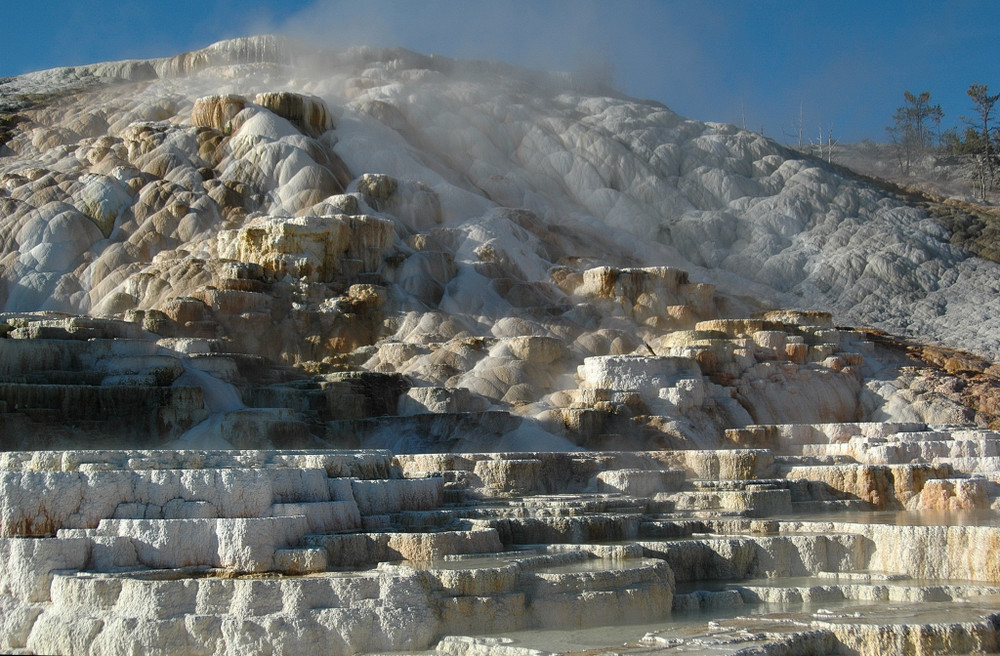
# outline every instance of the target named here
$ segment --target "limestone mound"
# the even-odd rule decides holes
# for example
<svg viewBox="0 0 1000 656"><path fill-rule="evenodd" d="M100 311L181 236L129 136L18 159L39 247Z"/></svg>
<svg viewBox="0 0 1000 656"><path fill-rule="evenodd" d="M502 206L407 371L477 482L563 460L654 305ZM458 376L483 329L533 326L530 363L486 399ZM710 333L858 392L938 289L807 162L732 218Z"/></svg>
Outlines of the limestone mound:
<svg viewBox="0 0 1000 656"><path fill-rule="evenodd" d="M998 446L996 264L966 254L927 214L753 133L684 119L657 104L590 92L570 77L423 56L399 50L311 51L278 37L252 37L161 60L58 69L0 81L0 107L19 113L0 122L0 544L0 650L71 653L307 651L320 643L333 653L417 651L538 655L534 639L471 635L642 621L661 625L628 639L630 652L699 647L760 653L996 652ZM702 610L732 615L679 635L665 621ZM743 614L755 604L785 604L775 612ZM952 347L902 341L882 329Z"/></svg>

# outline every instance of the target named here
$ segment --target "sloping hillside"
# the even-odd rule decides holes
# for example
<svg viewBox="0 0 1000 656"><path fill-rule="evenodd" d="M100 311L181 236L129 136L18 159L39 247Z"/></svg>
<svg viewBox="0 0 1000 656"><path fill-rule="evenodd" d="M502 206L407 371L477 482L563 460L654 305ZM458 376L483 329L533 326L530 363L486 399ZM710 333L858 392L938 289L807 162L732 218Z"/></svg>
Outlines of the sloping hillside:
<svg viewBox="0 0 1000 656"><path fill-rule="evenodd" d="M899 369L916 363L901 349L878 347L866 334L833 329L854 324L995 358L1000 351L999 265L957 246L938 221L887 192L748 131L685 119L656 103L626 98L572 76L382 50L317 51L271 36L226 42L168 59L45 71L0 81L4 110L0 172L0 293L8 334L19 337L133 335L130 329L72 323L74 315L102 317L140 327L185 364L103 359L107 381L161 385L189 372L194 355L202 372L243 386L243 403L291 408L313 424L391 414L498 412L492 429L511 448L577 446L596 436L631 434L639 416L646 432L637 441L718 439L722 429L756 422L882 420L968 421L980 410L956 388L929 383L933 376ZM370 442L414 451L432 447L398 437L435 432L409 418L401 424L324 426L326 439L370 433ZM248 388L298 377L324 376L324 408L296 406L290 391L248 392ZM48 353L32 376L66 379ZM438 433L459 442L470 434L454 416ZM509 412L534 419L531 425L509 424ZM238 411L240 398L208 410ZM987 377L988 361L968 373ZM21 385L27 372L7 372Z"/></svg>
<svg viewBox="0 0 1000 656"><path fill-rule="evenodd" d="M689 121L654 103L608 95L560 75L530 72L493 64L453 61L396 51L300 52L295 45L271 37L225 43L164 61L102 65L21 76L2 83L5 103L29 105L7 117L5 156L6 308L85 312L121 310L131 295L137 308L149 307L151 299L124 283L163 250L213 251L215 232L246 216L318 213L320 205L364 172L384 173L405 182L412 201L402 213L414 213L432 191L441 214L426 220L453 234L465 232L467 254L487 243L518 266L517 277L545 283L558 255L523 252L477 225L497 207L529 209L564 255L608 257L631 264L672 264L689 268L696 278L719 282L724 293L760 307L789 305L833 311L839 322L876 327L994 356L998 353L994 287L996 268L951 245L940 225L873 188L847 179L762 137L727 126ZM286 89L325 99L335 131L306 135L271 113L252 119L256 94ZM232 124L240 108L231 105L220 115L192 120L191 111L199 97L237 93L253 106ZM504 315L504 303L489 303L489 312L456 306L471 316ZM178 216L148 221L169 205ZM80 221L89 211L98 221Z"/></svg>

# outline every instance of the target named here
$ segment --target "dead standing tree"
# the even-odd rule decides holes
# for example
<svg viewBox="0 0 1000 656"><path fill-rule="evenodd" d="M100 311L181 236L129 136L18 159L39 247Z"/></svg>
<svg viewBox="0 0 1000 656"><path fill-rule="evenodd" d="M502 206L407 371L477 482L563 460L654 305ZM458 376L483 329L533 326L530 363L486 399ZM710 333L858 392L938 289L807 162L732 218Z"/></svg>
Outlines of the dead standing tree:
<svg viewBox="0 0 1000 656"><path fill-rule="evenodd" d="M820 158L826 159L828 163L832 163L833 153L834 148L839 145L839 139L833 139L833 128L832 123L829 127L824 136L824 130L822 122L819 125L819 134L815 144ZM824 154L824 148L826 149Z"/></svg>

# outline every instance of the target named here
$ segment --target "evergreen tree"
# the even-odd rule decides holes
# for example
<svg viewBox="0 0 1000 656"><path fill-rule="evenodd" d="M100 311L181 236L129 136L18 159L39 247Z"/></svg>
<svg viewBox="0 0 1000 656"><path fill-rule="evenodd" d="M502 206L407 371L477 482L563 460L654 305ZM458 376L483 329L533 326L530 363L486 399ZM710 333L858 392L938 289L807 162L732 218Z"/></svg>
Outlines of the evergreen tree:
<svg viewBox="0 0 1000 656"><path fill-rule="evenodd" d="M973 83L966 92L972 100L977 116L975 120L968 121L978 132L977 180L981 198L985 199L987 191L993 188L995 180L995 169L992 142L993 121L992 112L995 104L1000 98L1000 94L990 95L986 84Z"/></svg>
<svg viewBox="0 0 1000 656"><path fill-rule="evenodd" d="M932 105L930 92L925 91L917 95L905 90L904 95L905 104L897 108L893 118L893 125L886 127L890 140L894 144L901 172L909 174L912 161L921 155L934 142L931 124L938 125L943 117L943 112L940 105Z"/></svg>

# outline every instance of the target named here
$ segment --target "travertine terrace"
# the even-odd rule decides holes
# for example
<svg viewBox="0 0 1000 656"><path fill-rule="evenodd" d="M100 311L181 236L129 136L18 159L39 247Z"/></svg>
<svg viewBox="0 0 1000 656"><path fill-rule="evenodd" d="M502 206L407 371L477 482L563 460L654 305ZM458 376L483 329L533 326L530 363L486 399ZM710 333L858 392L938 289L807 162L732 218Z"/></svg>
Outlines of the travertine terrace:
<svg viewBox="0 0 1000 656"><path fill-rule="evenodd" d="M1000 652L1000 406L998 266L949 245L947 232L924 213L752 133L687 119L576 77L385 50L316 51L276 37L255 37L169 58L58 69L0 80L0 650L29 654L437 653L443 656L524 656L587 651L632 654L966 654Z"/></svg>
<svg viewBox="0 0 1000 656"><path fill-rule="evenodd" d="M981 653L999 648L994 608L1000 599L1000 528L988 512L997 502L996 473L982 471L1000 442L1000 432L886 423L755 427L732 438L782 440L780 451L763 448L621 452L392 454L385 451L284 450L280 451L63 451L7 452L0 462L3 635L0 648L40 653L292 653L322 645L332 653L435 650L440 653L538 654L537 649L560 651L559 630L581 644L639 654L669 650L780 654ZM586 627L624 625L625 647L579 631ZM879 454L859 461L848 455L869 448Z"/></svg>

